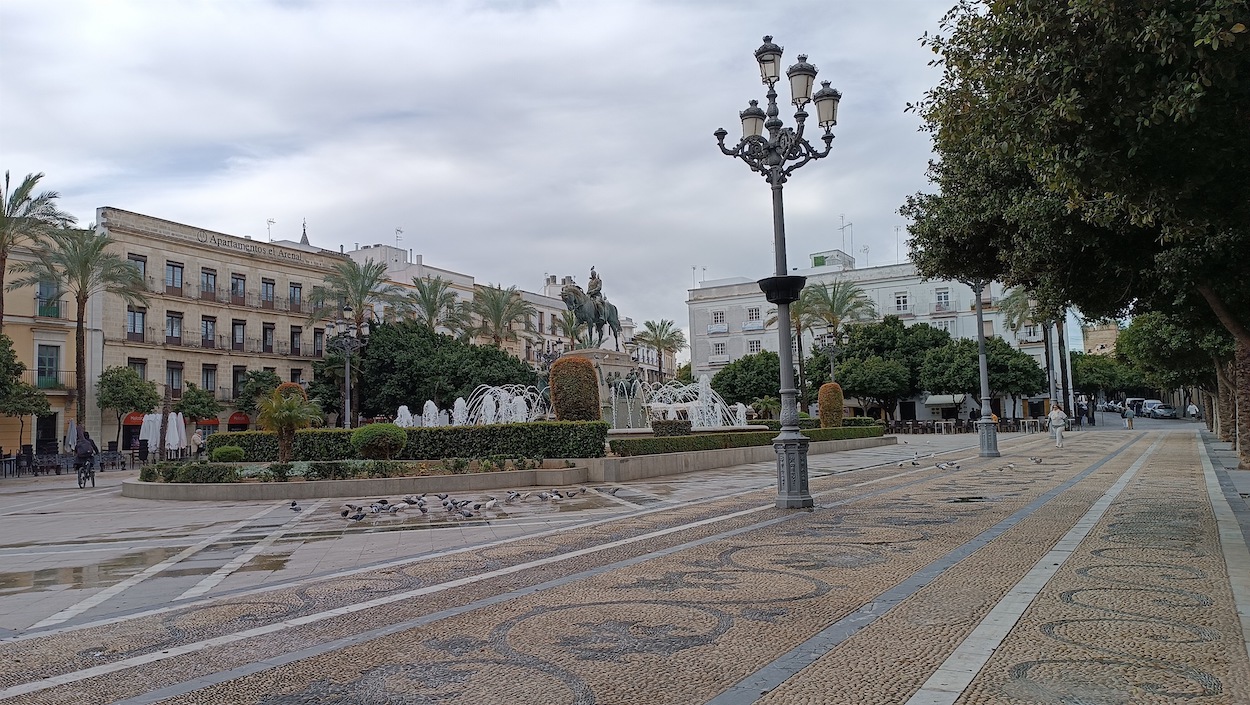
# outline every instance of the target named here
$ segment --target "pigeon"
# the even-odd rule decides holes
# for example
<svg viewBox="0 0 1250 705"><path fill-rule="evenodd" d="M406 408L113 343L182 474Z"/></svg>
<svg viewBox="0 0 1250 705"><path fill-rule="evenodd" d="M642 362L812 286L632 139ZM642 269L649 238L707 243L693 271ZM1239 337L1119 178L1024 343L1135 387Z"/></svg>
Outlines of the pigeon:
<svg viewBox="0 0 1250 705"><path fill-rule="evenodd" d="M298 505L297 501L292 501L290 504L290 509L295 512L299 512L303 509Z"/></svg>
<svg viewBox="0 0 1250 705"><path fill-rule="evenodd" d="M481 508L487 510L491 510L495 509L498 504L497 498L491 497L489 500L481 505Z"/></svg>
<svg viewBox="0 0 1250 705"><path fill-rule="evenodd" d="M435 496L439 498L441 500L447 500L449 495L448 494L440 493L436 493Z"/></svg>
<svg viewBox="0 0 1250 705"><path fill-rule="evenodd" d="M568 491L565 495L566 498L571 498L582 492L584 490L571 490L573 491Z"/></svg>
<svg viewBox="0 0 1250 705"><path fill-rule="evenodd" d="M519 492L511 490L507 492L507 498L505 499L505 503L510 503L515 500L519 499L523 495Z"/></svg>
<svg viewBox="0 0 1250 705"><path fill-rule="evenodd" d="M553 488L548 492L552 497L558 499L564 498L564 495L558 490Z"/></svg>
<svg viewBox="0 0 1250 705"><path fill-rule="evenodd" d="M522 493L519 498L518 497L519 501L523 501L530 497L532 493L528 491L523 493Z"/></svg>
<svg viewBox="0 0 1250 705"><path fill-rule="evenodd" d="M349 521L355 522L359 522L363 520L366 516L363 512L355 514L350 516L346 517Z"/></svg>
<svg viewBox="0 0 1250 705"><path fill-rule="evenodd" d="M912 460L910 464L913 466L915 466L919 467L921 465L916 460Z"/></svg>
<svg viewBox="0 0 1250 705"><path fill-rule="evenodd" d="M461 514L459 515L465 518L471 518L474 516L473 512L466 509L461 509L457 511Z"/></svg>
<svg viewBox="0 0 1250 705"><path fill-rule="evenodd" d="M417 505L420 512L424 515L428 514L428 508L423 504L419 505Z"/></svg>
<svg viewBox="0 0 1250 705"><path fill-rule="evenodd" d="M939 463L935 466L940 470L944 470L943 471L950 469L950 467L947 463L941 462L943 463Z"/></svg>
<svg viewBox="0 0 1250 705"><path fill-rule="evenodd" d="M904 461L900 461L897 466L901 468L904 467Z"/></svg>
<svg viewBox="0 0 1250 705"><path fill-rule="evenodd" d="M1035 464L1041 464L1042 462L1042 458L1038 457L1029 457L1028 459Z"/></svg>
<svg viewBox="0 0 1250 705"><path fill-rule="evenodd" d="M599 489L600 492L605 493L609 495L614 496L623 488L620 487L610 487L612 488Z"/></svg>

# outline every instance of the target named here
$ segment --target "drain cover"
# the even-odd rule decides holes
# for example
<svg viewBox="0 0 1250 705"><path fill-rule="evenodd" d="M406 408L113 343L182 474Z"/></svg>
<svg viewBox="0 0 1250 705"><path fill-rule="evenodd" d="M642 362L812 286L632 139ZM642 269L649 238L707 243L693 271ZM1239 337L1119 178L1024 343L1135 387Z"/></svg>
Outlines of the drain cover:
<svg viewBox="0 0 1250 705"><path fill-rule="evenodd" d="M987 500L984 496L964 496L960 497L955 497L947 501L950 503L961 503L982 502Z"/></svg>

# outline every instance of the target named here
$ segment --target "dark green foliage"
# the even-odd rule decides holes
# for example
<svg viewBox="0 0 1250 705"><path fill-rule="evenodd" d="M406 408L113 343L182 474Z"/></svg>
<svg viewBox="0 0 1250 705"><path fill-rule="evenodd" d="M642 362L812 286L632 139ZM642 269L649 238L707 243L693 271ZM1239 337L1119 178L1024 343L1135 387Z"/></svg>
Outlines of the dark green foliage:
<svg viewBox="0 0 1250 705"><path fill-rule="evenodd" d="M599 457L603 455L608 426L606 422L535 422L529 423L480 426L419 428L405 429L408 439L399 459L435 460L460 457L560 458ZM340 429L306 429L295 432L293 461L349 460L356 457L351 444L352 431ZM248 462L274 462L277 458L277 445L275 433L248 431L215 433L207 441L210 453L219 446L234 445L243 448Z"/></svg>
<svg viewBox="0 0 1250 705"><path fill-rule="evenodd" d="M880 421L871 417L846 417L842 419L842 427L856 427L880 425Z"/></svg>
<svg viewBox="0 0 1250 705"><path fill-rule="evenodd" d="M472 345L442 334L429 331L427 327L412 321L395 322L371 326L368 345L361 355L353 356L353 363L359 362L359 371L354 387L360 391L360 411L369 416L394 414L399 405L412 404L414 400L432 400L441 408L449 408L457 397L469 398L479 385L501 386L508 384L540 386L540 377L528 364L491 345ZM342 384L343 361L340 356L335 367L328 360L315 379L328 375L338 387ZM332 399L324 397L325 408L336 408L334 402L342 397L335 391ZM314 395L323 397L322 388L314 383Z"/></svg>
<svg viewBox="0 0 1250 705"><path fill-rule="evenodd" d="M839 427L843 425L842 420L843 415L844 397L841 386L836 383L826 383L820 387L818 397L820 427Z"/></svg>
<svg viewBox="0 0 1250 705"><path fill-rule="evenodd" d="M317 461L309 462L309 466L304 475L305 479L310 481L319 480L336 480L353 479L357 477L357 463L350 461Z"/></svg>
<svg viewBox="0 0 1250 705"><path fill-rule="evenodd" d="M150 413L161 403L161 397L153 382L143 380L135 370L124 366L106 368L97 381L97 404L101 410L111 407L116 413L118 432L117 440L120 441L122 418L125 414L133 412Z"/></svg>
<svg viewBox="0 0 1250 705"><path fill-rule="evenodd" d="M651 423L653 435L657 437L691 435L692 423L690 420L656 420Z"/></svg>
<svg viewBox="0 0 1250 705"><path fill-rule="evenodd" d="M399 454L407 443L407 436L404 429L394 424L386 423L375 423L366 425L354 430L351 437L351 443L358 456L373 460L389 460Z"/></svg>
<svg viewBox="0 0 1250 705"><path fill-rule="evenodd" d="M265 481L287 482L293 466L289 463L270 463L266 468L261 478Z"/></svg>
<svg viewBox="0 0 1250 705"><path fill-rule="evenodd" d="M224 445L211 450L210 457L213 462L231 462L233 463L242 462L247 458L247 454L244 449L238 446Z"/></svg>
<svg viewBox="0 0 1250 705"><path fill-rule="evenodd" d="M154 464L147 464L140 467L139 481L144 482L156 482L160 481L160 475Z"/></svg>
<svg viewBox="0 0 1250 705"><path fill-rule="evenodd" d="M282 379L273 371L263 370L249 370L244 377L243 384L236 391L235 407L250 417L255 418L257 414L260 399L270 396L275 389L282 383Z"/></svg>
<svg viewBox="0 0 1250 705"><path fill-rule="evenodd" d="M732 405L740 402L748 405L762 397L780 397L780 360L777 352L763 351L758 353L747 355L728 364L714 375L711 380L711 387L720 394L727 404Z"/></svg>
<svg viewBox="0 0 1250 705"><path fill-rule="evenodd" d="M767 427L770 431L780 431L781 423L778 419L753 419L748 421L748 425ZM820 422L818 419L804 418L800 417L798 421L798 427L803 430L814 429L820 428Z"/></svg>
<svg viewBox="0 0 1250 705"><path fill-rule="evenodd" d="M172 461L162 461L155 464L154 468L159 477L162 482L173 482L177 472L183 463Z"/></svg>
<svg viewBox="0 0 1250 705"><path fill-rule="evenodd" d="M172 481L182 483L227 483L238 482L240 478L238 468L233 465L214 463L197 462L180 464L174 472Z"/></svg>
<svg viewBox="0 0 1250 705"><path fill-rule="evenodd" d="M655 438L635 438L609 441L612 452L621 456L631 456L652 454L716 450L743 447L771 445L776 434L772 431L754 432L715 433ZM858 438L877 437L883 435L883 426L874 425L869 427L841 428L825 428L805 430L803 434L815 441L840 440Z"/></svg>
<svg viewBox="0 0 1250 705"><path fill-rule="evenodd" d="M178 402L173 406L173 410L183 414L188 421L207 419L216 419L221 412L223 408L216 400L214 390L201 389L191 383L187 383L182 395Z"/></svg>
<svg viewBox="0 0 1250 705"><path fill-rule="evenodd" d="M594 365L589 359L582 357L562 357L554 362L550 369L550 384L552 407L557 419L561 421L598 421L601 417L598 380Z"/></svg>

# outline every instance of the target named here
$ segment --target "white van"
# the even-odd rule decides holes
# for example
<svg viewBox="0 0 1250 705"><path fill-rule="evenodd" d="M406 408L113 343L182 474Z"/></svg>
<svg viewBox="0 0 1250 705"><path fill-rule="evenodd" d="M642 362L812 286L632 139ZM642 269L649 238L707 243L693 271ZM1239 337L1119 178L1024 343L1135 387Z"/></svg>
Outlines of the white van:
<svg viewBox="0 0 1250 705"><path fill-rule="evenodd" d="M1142 402L1141 416L1151 416L1151 411L1157 406L1158 406L1164 403L1160 400L1154 399L1147 399Z"/></svg>
<svg viewBox="0 0 1250 705"><path fill-rule="evenodd" d="M1125 408L1133 408L1137 416L1142 416L1142 405L1145 400L1144 398L1137 398L1126 398L1124 405Z"/></svg>

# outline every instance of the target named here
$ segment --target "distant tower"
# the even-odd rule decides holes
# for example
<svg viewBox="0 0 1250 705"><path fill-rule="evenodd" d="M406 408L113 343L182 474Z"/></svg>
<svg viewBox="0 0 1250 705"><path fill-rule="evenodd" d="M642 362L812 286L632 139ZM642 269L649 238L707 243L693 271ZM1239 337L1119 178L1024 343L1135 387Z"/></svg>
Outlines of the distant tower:
<svg viewBox="0 0 1250 705"><path fill-rule="evenodd" d="M303 227L300 245L310 245L306 230L306 217L303 221Z"/></svg>

